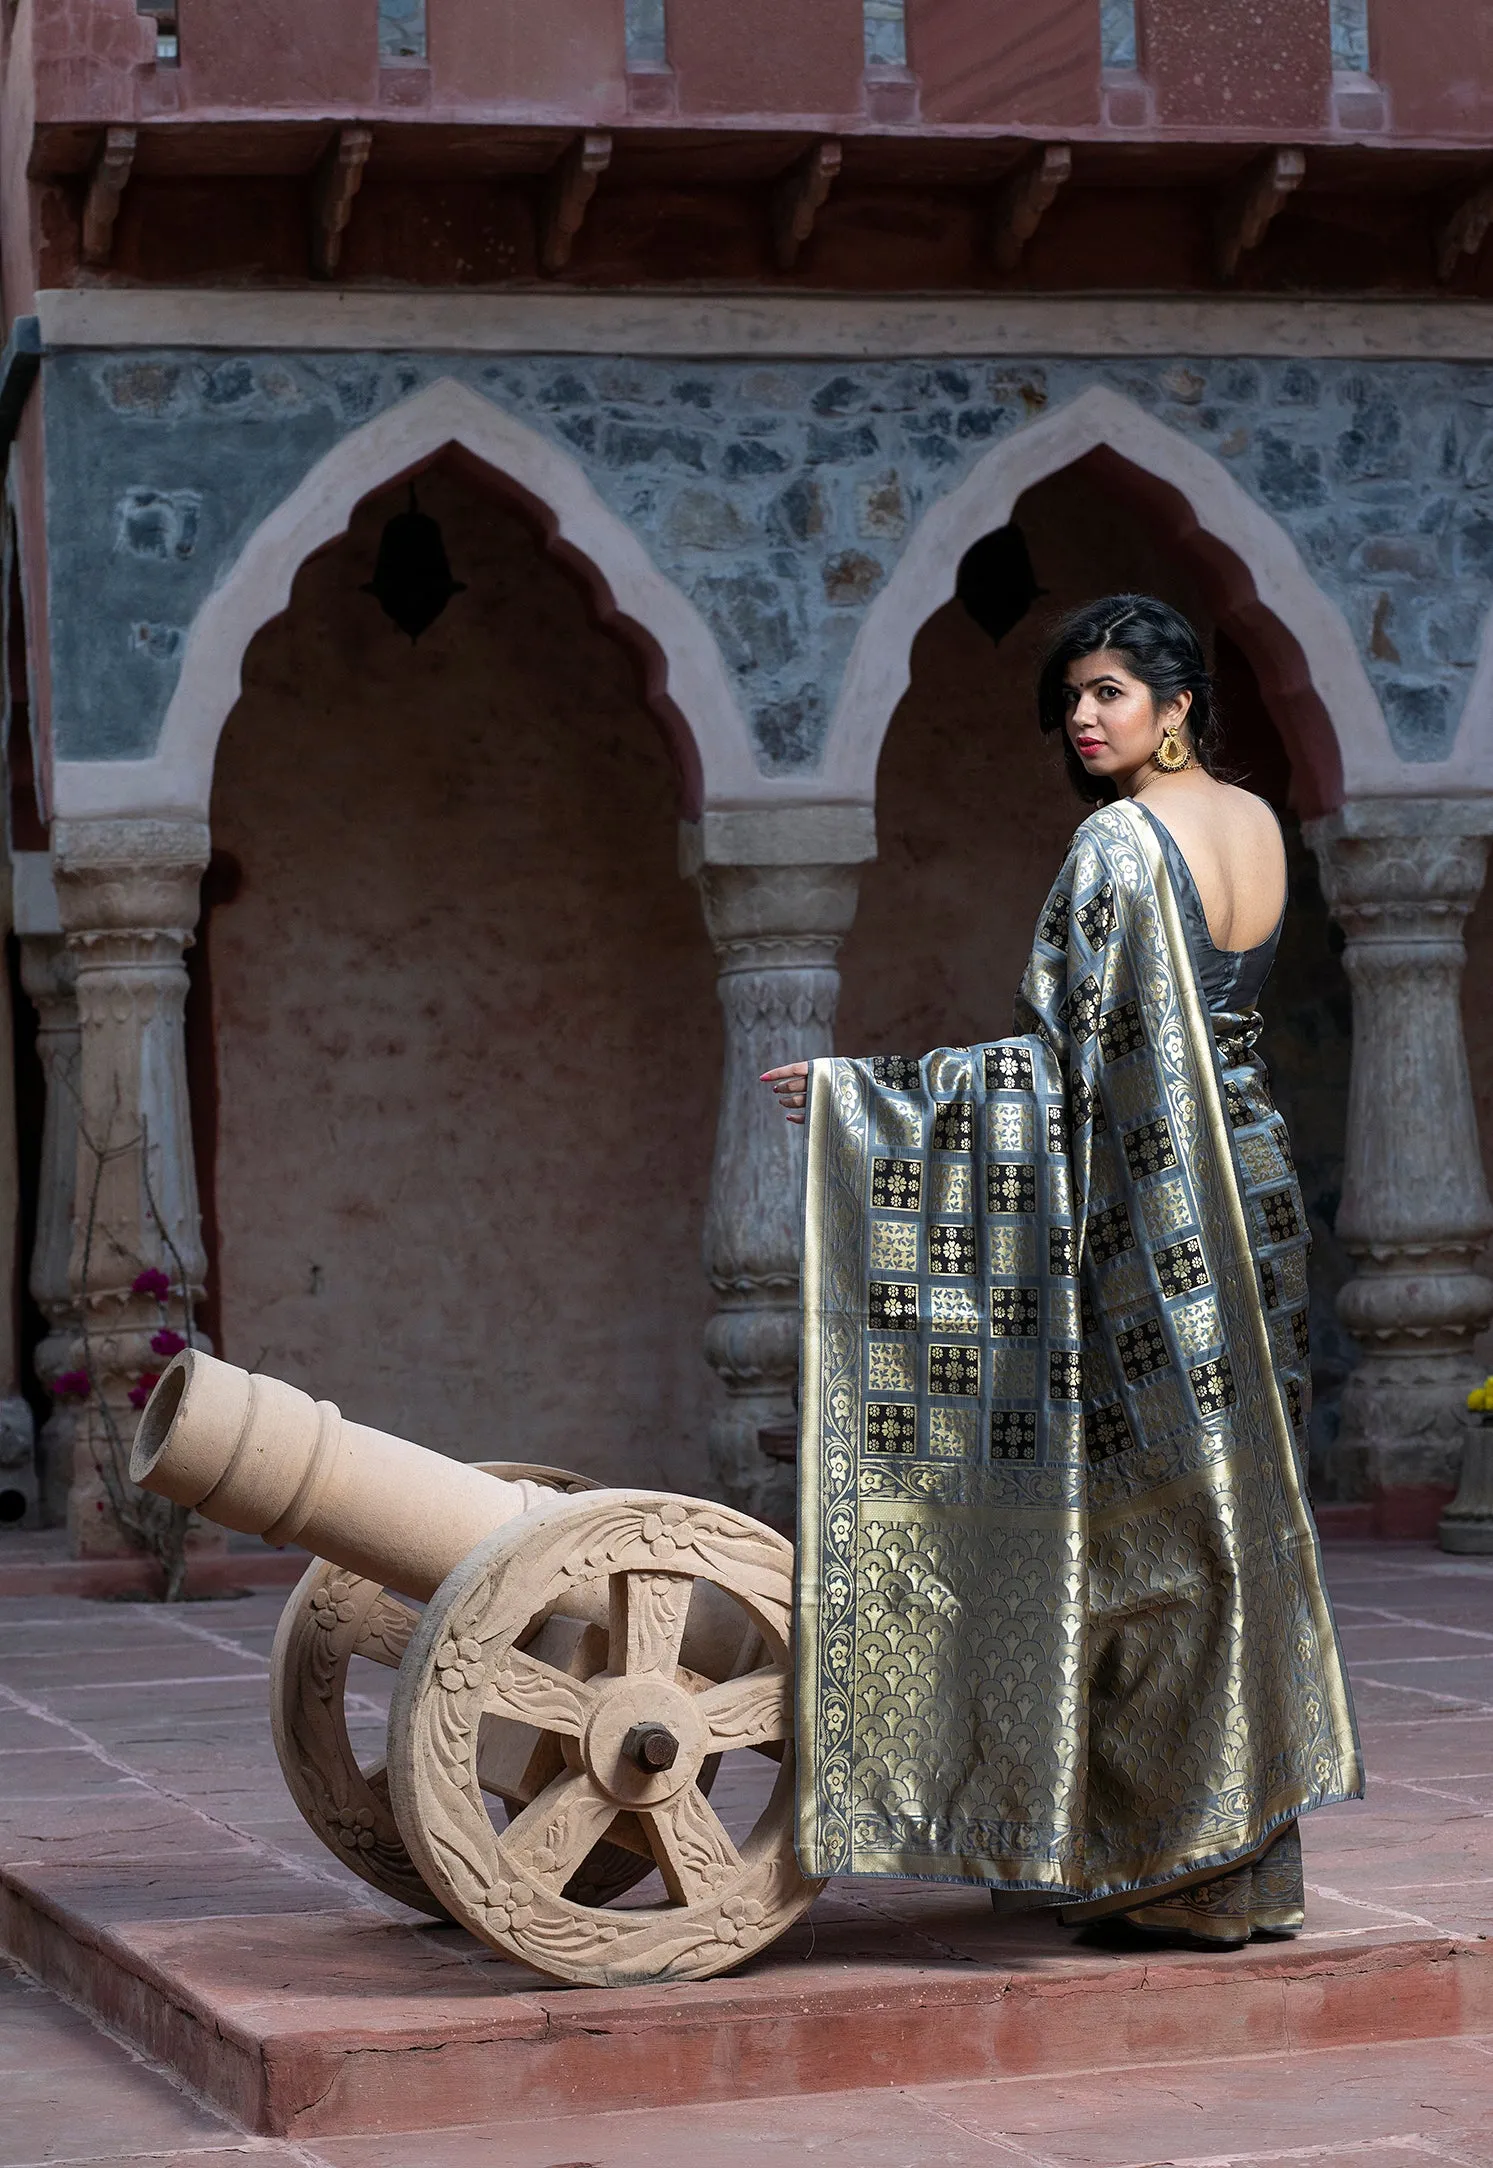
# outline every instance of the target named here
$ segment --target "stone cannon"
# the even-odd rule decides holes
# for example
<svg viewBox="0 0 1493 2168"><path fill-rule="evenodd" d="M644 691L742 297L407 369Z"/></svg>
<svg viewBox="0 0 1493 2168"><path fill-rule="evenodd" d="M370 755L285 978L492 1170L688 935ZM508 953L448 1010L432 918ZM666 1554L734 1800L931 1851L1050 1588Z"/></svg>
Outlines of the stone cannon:
<svg viewBox="0 0 1493 2168"><path fill-rule="evenodd" d="M805 1910L818 1888L800 1875L793 1848L792 1547L782 1536L725 1505L598 1485L555 1468L463 1463L352 1422L290 1385L188 1350L165 1369L142 1414L130 1465L134 1481L222 1525L318 1554L288 1600L271 1657L275 1747L290 1791L312 1830L344 1863L389 1897L461 1923L494 1948L562 1980L607 1985L711 1977L768 1944ZM396 1669L385 1760L361 1766L349 1737L345 1693L354 1658ZM709 1798L726 1755L741 1818L756 1813L750 1833L732 1838ZM657 1867L664 1900L625 1899Z"/></svg>

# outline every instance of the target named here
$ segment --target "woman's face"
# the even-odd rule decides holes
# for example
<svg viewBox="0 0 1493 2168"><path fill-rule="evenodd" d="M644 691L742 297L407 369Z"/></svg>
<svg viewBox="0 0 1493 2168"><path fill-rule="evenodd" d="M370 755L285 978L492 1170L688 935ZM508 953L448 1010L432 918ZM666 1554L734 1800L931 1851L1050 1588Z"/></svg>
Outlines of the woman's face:
<svg viewBox="0 0 1493 2168"><path fill-rule="evenodd" d="M1111 780L1118 786L1147 767L1168 725L1181 726L1192 700L1188 692L1163 707L1117 652L1105 650L1070 662L1065 674L1067 734L1089 776Z"/></svg>

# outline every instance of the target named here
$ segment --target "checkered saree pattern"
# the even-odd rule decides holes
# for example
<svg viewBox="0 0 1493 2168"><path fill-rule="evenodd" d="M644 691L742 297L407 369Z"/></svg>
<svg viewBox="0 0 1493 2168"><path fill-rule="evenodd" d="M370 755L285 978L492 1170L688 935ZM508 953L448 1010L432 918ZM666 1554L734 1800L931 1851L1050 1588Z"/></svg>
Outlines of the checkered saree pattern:
<svg viewBox="0 0 1493 2168"><path fill-rule="evenodd" d="M1309 1402L1304 1219L1282 1124L1253 1051L1258 1019L1206 1017L1164 863L1145 820L1120 805L1086 820L1042 916L1018 1005L1019 1036L984 1046L816 1063L811 1098L804 1271L799 1630L800 1852L810 1873L932 1874L1097 1896L1228 1863L1293 1813L1359 1788L1357 1746L1303 1492L1299 1448Z"/></svg>

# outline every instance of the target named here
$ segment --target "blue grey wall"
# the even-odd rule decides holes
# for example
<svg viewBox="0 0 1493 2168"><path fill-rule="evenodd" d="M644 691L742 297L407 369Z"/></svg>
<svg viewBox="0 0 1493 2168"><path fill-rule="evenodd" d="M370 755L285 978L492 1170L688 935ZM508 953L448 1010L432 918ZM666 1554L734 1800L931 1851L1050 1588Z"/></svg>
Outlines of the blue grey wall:
<svg viewBox="0 0 1493 2168"><path fill-rule="evenodd" d="M1215 456L1281 521L1354 628L1399 751L1412 762L1444 759L1454 738L1493 585L1493 368L1477 364L1152 361L1143 363L756 365L539 358L491 363L470 356L59 353L44 364L56 752L64 758L137 758L154 749L192 618L260 521L341 436L438 377L452 375L566 447L714 628L769 774L814 766L854 633L919 516L997 440L1096 382L1112 387Z"/></svg>

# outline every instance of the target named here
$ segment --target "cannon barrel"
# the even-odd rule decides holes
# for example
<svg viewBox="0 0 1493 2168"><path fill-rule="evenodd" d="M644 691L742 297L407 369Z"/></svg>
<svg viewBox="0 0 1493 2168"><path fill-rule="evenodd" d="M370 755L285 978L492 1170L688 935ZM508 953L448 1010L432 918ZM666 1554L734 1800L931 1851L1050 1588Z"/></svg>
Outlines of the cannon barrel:
<svg viewBox="0 0 1493 2168"><path fill-rule="evenodd" d="M298 1543L324 1559L418 1600L427 1601L455 1566L497 1528L554 1496L532 1480L506 1481L413 1443L350 1421L334 1406L283 1382L190 1350L177 1355L162 1374L142 1413L130 1461L133 1481L234 1531L260 1535L273 1546Z"/></svg>

